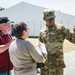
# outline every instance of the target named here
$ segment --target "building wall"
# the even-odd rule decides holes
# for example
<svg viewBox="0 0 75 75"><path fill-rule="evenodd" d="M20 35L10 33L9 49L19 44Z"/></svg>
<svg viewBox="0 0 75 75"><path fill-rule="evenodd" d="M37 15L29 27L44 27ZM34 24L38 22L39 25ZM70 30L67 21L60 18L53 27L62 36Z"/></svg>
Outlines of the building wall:
<svg viewBox="0 0 75 75"><path fill-rule="evenodd" d="M67 14L60 12L55 11L57 12L55 12L56 16L56 23L57 23L61 24L67 27L72 31L75 24L75 16Z"/></svg>
<svg viewBox="0 0 75 75"><path fill-rule="evenodd" d="M29 37L30 36L38 36L38 34L40 30L44 25L45 27L45 22L43 20L43 12L42 12L45 8L37 6L23 2L22 2L18 4L6 9L2 11L0 11L0 16L8 16L10 20L14 21L14 23L23 21L24 22L27 24L30 29ZM75 21L75 16L69 15L61 12L55 11L56 17L55 19L57 20L54 22L65 25L66 26L67 26L71 31L75 23L74 19Z"/></svg>

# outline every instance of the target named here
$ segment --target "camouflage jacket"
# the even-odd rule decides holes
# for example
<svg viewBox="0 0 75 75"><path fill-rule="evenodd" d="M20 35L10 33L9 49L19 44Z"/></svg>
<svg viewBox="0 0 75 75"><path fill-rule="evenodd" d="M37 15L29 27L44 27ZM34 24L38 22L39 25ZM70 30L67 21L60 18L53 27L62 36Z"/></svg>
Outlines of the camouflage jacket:
<svg viewBox="0 0 75 75"><path fill-rule="evenodd" d="M75 33L72 33L68 30L70 29L65 28L64 26L58 25L55 24L55 25L49 28L46 26L43 28L41 30L39 34L39 40L43 43L45 44L48 56L46 61L46 65L49 67L50 65L51 68L56 67L58 68L58 66L64 68L65 66L63 59L63 45L64 39L66 39L73 43L75 43Z"/></svg>

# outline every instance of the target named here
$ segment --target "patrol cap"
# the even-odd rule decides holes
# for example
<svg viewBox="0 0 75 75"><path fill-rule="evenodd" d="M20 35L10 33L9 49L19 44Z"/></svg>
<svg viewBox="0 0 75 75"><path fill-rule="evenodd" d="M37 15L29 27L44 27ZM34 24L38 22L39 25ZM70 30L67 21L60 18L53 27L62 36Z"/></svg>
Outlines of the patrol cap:
<svg viewBox="0 0 75 75"><path fill-rule="evenodd" d="M0 24L5 23L14 23L14 22L9 20L8 17L0 17Z"/></svg>
<svg viewBox="0 0 75 75"><path fill-rule="evenodd" d="M43 10L43 12L44 16L48 19L53 18L55 18L55 13L53 12L56 12L52 9L47 9Z"/></svg>

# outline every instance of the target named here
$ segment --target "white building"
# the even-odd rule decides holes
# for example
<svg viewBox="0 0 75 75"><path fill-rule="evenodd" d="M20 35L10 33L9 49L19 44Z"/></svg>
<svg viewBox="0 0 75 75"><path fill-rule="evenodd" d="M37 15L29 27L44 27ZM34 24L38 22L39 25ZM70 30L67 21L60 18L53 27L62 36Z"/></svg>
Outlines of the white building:
<svg viewBox="0 0 75 75"><path fill-rule="evenodd" d="M45 27L45 22L43 20L43 10L46 9L46 8L38 6L23 2L20 3L15 5L2 11L0 11L0 18L1 16L5 16L9 17L10 20L14 21L14 23L23 21L24 22L27 24L30 29L29 37L30 36L38 36L38 34L40 30L44 25ZM75 16L69 15L61 12L55 11L56 17L56 23L62 24L68 27L69 27L69 28L71 31L74 25L75 25L75 21L73 20L75 20Z"/></svg>

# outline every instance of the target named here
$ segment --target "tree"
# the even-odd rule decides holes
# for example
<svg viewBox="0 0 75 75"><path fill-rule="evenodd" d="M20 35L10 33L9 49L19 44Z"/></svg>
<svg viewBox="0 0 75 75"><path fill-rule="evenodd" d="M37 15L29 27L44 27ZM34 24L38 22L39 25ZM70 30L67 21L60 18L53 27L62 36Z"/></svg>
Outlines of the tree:
<svg viewBox="0 0 75 75"><path fill-rule="evenodd" d="M0 11L1 11L5 9L4 7L0 7Z"/></svg>

